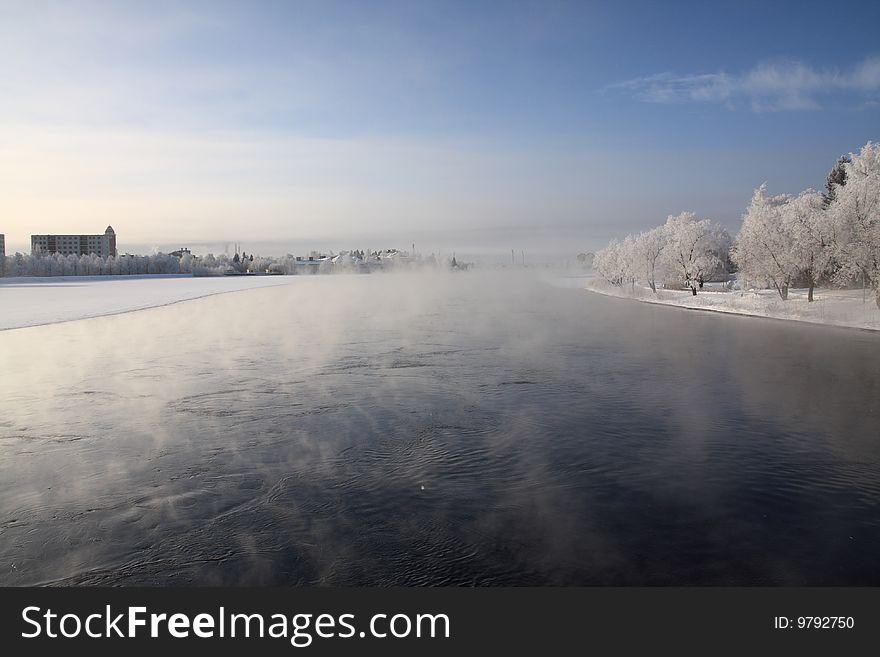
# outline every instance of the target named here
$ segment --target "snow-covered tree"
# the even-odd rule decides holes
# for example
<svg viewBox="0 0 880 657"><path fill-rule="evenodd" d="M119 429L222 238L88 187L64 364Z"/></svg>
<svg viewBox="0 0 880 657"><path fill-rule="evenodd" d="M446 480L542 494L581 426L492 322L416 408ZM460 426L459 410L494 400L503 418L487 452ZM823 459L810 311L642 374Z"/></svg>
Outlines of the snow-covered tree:
<svg viewBox="0 0 880 657"><path fill-rule="evenodd" d="M191 253L187 251L182 254L180 258L179 269L181 273L192 273L193 269L194 262L194 258Z"/></svg>
<svg viewBox="0 0 880 657"><path fill-rule="evenodd" d="M835 223L825 208L823 195L812 190L806 190L797 197L792 199L782 207L783 219L792 238L792 255L800 275L808 286L808 302L814 301L814 289L818 282L831 272L836 248L836 230Z"/></svg>
<svg viewBox="0 0 880 657"><path fill-rule="evenodd" d="M655 294L656 292L656 280L661 271L661 256L666 245L667 241L666 226L660 226L648 231L642 232L636 237L633 250L634 256L633 269L639 280L644 280Z"/></svg>
<svg viewBox="0 0 880 657"><path fill-rule="evenodd" d="M617 240L612 240L608 245L596 253L594 261L594 268L605 280L614 285L621 286L627 279L629 275L630 267L626 260L623 248L623 244Z"/></svg>
<svg viewBox="0 0 880 657"><path fill-rule="evenodd" d="M621 264L621 271L624 277L625 281L629 283L634 292L635 284L638 278L638 274L636 266L638 258L637 251L637 247L638 237L631 234L625 237L621 244L620 256Z"/></svg>
<svg viewBox="0 0 880 657"><path fill-rule="evenodd" d="M844 163L846 185L836 187L835 198L828 209L836 220L839 233L839 247L836 253L840 264L838 276L841 281L860 279L874 291L876 303L880 308L880 144L868 142L858 154L852 154L849 162Z"/></svg>
<svg viewBox="0 0 880 657"><path fill-rule="evenodd" d="M696 295L698 289L702 287L705 280L722 266L722 255L726 255L722 243L727 233L722 228L715 226L707 219L698 219L693 212L684 212L678 215L670 215L664 227L666 243L663 249L663 262L670 274L676 277Z"/></svg>
<svg viewBox="0 0 880 657"><path fill-rule="evenodd" d="M732 258L739 268L741 279L753 284L775 287L782 300L787 300L789 287L799 272L799 263L794 247L794 237L790 221L791 213L786 212L786 207L793 199L788 195L767 196L766 184L762 184L754 193L750 205L743 218L743 223L732 250Z"/></svg>

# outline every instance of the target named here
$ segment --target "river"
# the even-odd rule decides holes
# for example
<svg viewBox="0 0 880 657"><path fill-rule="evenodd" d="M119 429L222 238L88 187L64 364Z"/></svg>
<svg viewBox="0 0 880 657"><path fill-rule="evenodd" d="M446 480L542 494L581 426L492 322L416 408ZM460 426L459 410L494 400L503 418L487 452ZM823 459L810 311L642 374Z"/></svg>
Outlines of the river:
<svg viewBox="0 0 880 657"><path fill-rule="evenodd" d="M880 585L880 334L681 310L609 298L522 271L476 273L297 277L289 285L225 294L132 313L0 332L0 584L199 585Z"/></svg>

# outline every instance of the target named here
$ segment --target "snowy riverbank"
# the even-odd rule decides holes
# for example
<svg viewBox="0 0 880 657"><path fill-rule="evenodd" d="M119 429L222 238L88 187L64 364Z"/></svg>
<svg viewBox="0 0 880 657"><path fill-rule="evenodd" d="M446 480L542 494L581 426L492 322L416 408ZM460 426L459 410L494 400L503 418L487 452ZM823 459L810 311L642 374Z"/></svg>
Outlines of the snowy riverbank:
<svg viewBox="0 0 880 657"><path fill-rule="evenodd" d="M689 291L659 290L655 295L648 287L637 285L633 289L629 286L620 287L614 286L599 278L591 278L585 284L585 289L601 294L682 308L797 321L880 331L880 313L870 293L864 303L862 290L816 289L814 303L807 302L807 290L794 289L790 291L788 301L783 302L773 290L731 291L710 287L693 296Z"/></svg>

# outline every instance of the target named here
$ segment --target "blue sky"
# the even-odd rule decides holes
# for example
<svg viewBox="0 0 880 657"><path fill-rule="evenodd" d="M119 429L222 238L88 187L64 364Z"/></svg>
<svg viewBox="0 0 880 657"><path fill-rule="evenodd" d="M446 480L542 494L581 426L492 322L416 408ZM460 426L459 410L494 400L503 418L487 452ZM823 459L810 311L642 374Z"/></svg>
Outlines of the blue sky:
<svg viewBox="0 0 880 657"><path fill-rule="evenodd" d="M820 185L837 156L880 138L880 3L824 3L590 2L0 2L0 206L0 228L13 248L25 248L30 232L98 231L111 222L131 250L174 244L238 241L264 249L403 245L481 251L527 248L550 252L595 248L610 237L661 223L669 213L690 209L735 227L754 187L766 180L774 193Z"/></svg>

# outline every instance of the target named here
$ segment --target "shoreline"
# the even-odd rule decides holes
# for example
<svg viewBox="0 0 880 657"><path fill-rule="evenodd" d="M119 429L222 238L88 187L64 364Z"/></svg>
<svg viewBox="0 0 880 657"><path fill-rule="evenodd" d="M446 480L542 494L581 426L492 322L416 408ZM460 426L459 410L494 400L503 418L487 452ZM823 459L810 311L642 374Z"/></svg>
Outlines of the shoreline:
<svg viewBox="0 0 880 657"><path fill-rule="evenodd" d="M699 292L695 297L686 291L658 290L657 296L647 287L636 285L634 295L625 288L614 287L602 280L595 277L586 281L582 289L602 296L692 311L698 311L799 323L808 325L859 330L876 334L880 331L880 311L871 299L864 304L859 300L853 300L853 292L861 295L861 291L841 291L836 296L824 288L821 292L826 296L803 308L807 302L796 297L784 302L771 296L770 291L736 293L710 290ZM738 300L753 307L738 307L732 304ZM812 316L797 315L798 310L813 312ZM842 315L834 315L838 305L844 310ZM848 317L845 313L854 313L859 316L855 318ZM786 304L784 313L780 311L780 304ZM831 310L830 316L826 316L825 310ZM669 295L665 299L660 294ZM828 308L829 301L833 307Z"/></svg>

